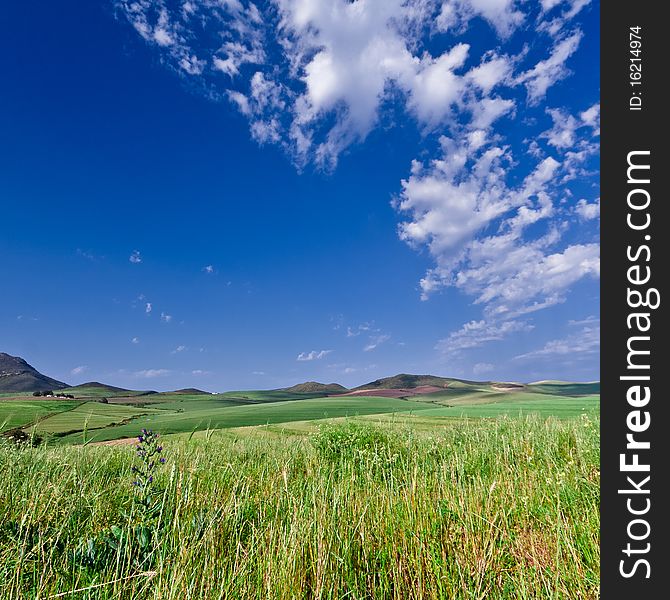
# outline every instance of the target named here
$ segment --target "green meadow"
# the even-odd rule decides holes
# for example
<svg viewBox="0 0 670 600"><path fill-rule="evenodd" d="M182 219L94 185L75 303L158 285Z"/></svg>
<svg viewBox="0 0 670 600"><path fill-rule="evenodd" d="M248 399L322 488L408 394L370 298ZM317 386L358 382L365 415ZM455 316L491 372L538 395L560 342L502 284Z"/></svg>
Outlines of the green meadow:
<svg viewBox="0 0 670 600"><path fill-rule="evenodd" d="M307 397L280 391L231 392L224 394L166 393L142 395L107 389L106 394L76 393L75 401L12 396L0 398L0 421L6 434L22 430L28 441L16 444L8 434L0 439L0 598L147 599L345 599L598 598L599 586L599 397L591 387L569 386L502 391L495 386L468 383L433 394L395 398L368 396ZM164 465L151 458L151 482L144 487L133 486L137 467L148 468L136 454L137 436L143 427L159 432Z"/></svg>

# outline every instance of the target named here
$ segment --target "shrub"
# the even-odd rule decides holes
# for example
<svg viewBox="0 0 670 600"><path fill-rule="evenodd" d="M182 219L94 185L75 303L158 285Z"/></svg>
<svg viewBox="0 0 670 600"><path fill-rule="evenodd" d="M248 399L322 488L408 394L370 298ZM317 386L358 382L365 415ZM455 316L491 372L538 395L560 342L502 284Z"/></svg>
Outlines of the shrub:
<svg viewBox="0 0 670 600"><path fill-rule="evenodd" d="M20 428L15 428L4 432L2 435L7 439L18 446L31 447L36 447L40 445L43 440L43 438L34 432L30 434L25 432Z"/></svg>
<svg viewBox="0 0 670 600"><path fill-rule="evenodd" d="M367 468L372 467L375 472L385 471L389 468L402 463L408 452L408 439L397 431L385 430L380 427L371 425L364 425L349 421L343 424L323 425L312 438L312 443L320 457L341 465L351 463L358 468Z"/></svg>

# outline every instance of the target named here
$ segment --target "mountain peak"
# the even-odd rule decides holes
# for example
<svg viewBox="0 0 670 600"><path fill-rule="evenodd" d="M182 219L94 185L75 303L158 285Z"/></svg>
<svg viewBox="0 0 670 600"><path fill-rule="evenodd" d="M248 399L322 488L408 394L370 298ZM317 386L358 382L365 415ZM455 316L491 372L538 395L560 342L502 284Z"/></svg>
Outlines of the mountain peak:
<svg viewBox="0 0 670 600"><path fill-rule="evenodd" d="M23 392L42 391L60 389L68 387L66 384L44 375L38 371L22 358L17 356L10 355L4 352L0 352L0 392Z"/></svg>

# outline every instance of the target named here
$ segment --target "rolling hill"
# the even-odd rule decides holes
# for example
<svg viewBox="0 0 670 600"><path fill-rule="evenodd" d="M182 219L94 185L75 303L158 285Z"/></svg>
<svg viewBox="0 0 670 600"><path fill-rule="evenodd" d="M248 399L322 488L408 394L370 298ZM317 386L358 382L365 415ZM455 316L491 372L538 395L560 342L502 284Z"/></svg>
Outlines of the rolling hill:
<svg viewBox="0 0 670 600"><path fill-rule="evenodd" d="M0 392L27 392L53 390L58 390L69 387L67 384L42 374L24 360L24 359L0 352Z"/></svg>
<svg viewBox="0 0 670 600"><path fill-rule="evenodd" d="M70 387L64 388L63 392L73 394L76 398L103 397L118 397L154 394L157 392L151 391L136 391L105 384L96 381L92 381Z"/></svg>
<svg viewBox="0 0 670 600"><path fill-rule="evenodd" d="M379 379L357 387L353 390L386 389L410 389L420 387L429 387L446 388L451 384L455 382L474 385L487 385L483 382L478 382L428 375L399 374L394 376Z"/></svg>
<svg viewBox="0 0 670 600"><path fill-rule="evenodd" d="M295 393L341 393L346 392L349 390L342 385L335 383L324 384L312 381L301 383L285 388L280 391Z"/></svg>

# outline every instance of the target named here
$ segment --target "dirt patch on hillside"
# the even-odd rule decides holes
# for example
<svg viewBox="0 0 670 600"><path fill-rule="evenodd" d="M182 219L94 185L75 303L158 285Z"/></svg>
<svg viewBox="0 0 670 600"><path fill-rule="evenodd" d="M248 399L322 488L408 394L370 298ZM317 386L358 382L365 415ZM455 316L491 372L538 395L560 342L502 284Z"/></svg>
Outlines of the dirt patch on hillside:
<svg viewBox="0 0 670 600"><path fill-rule="evenodd" d="M397 398L410 397L420 395L424 395L444 391L444 389L436 386L420 386L415 388L395 389L383 388L359 390L341 394L332 394L328 396L331 397L371 396L380 397Z"/></svg>
<svg viewBox="0 0 670 600"><path fill-rule="evenodd" d="M94 446L120 446L131 445L137 442L137 438L121 438L123 439L107 440L109 441L92 442L87 445Z"/></svg>

